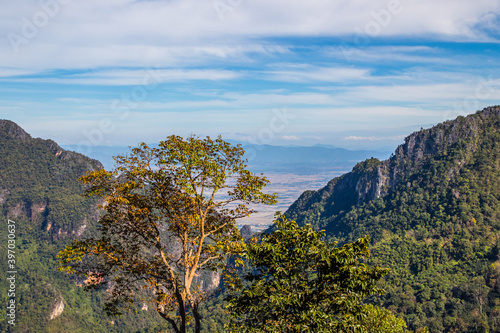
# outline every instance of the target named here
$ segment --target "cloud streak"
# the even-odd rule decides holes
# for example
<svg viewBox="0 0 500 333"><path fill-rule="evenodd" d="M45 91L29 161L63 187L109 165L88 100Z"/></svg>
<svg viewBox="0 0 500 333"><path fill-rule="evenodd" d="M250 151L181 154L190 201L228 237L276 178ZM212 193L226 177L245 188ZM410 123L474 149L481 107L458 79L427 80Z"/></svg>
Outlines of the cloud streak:
<svg viewBox="0 0 500 333"><path fill-rule="evenodd" d="M404 140L404 136L398 136L384 137L368 136L370 137L356 136L346 136L348 137L344 137L343 140L352 141L384 141L389 140L398 141L402 141L403 138Z"/></svg>
<svg viewBox="0 0 500 333"><path fill-rule="evenodd" d="M131 86L141 84L149 85L182 81L189 81L206 80L210 81L225 80L230 80L240 78L241 74L228 70L204 69L170 69L148 68L149 69L131 70L104 70L73 74L73 73L58 75L43 74L41 75L28 75L30 71L6 70L4 75L0 71L0 77L7 77L11 82L68 84L82 85Z"/></svg>
<svg viewBox="0 0 500 333"><path fill-rule="evenodd" d="M500 11L500 2L488 0L469 1L423 0L418 2L406 0L379 0L348 2L281 0L270 2L261 0L245 1L226 14L225 19L221 21L211 1L182 0L160 1L97 0L77 1L47 0L43 2L29 0L21 2L11 2L3 7L0 16L0 34L6 36L14 34L28 41L17 46L19 52L14 52L12 38L2 38L0 61L5 67L22 68L35 65L42 68L93 68L101 66L141 66L155 64L165 66L188 62L200 64L208 60L232 60L241 56L246 57L255 52L265 54L280 52L279 46L266 45L266 38L293 36L344 36L364 34L375 24L381 26L378 33L367 37L400 36L430 36L442 40L462 40L479 41L491 39L487 34ZM59 3L63 3L51 14L40 3ZM384 16L393 6L397 3L397 15ZM245 47L248 43L255 45L249 48ZM40 13L45 13L46 23ZM38 32L28 34L30 29Z"/></svg>

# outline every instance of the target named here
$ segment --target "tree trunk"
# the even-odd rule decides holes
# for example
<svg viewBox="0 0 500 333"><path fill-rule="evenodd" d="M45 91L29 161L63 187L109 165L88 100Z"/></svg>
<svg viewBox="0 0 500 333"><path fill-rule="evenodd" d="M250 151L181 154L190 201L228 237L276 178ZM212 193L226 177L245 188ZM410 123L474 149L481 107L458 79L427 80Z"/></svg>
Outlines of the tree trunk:
<svg viewBox="0 0 500 333"><path fill-rule="evenodd" d="M177 289L175 293L179 306L179 312L181 319L180 327L179 331L182 333L186 333L186 305L184 297L181 294Z"/></svg>
<svg viewBox="0 0 500 333"><path fill-rule="evenodd" d="M176 333L186 333L186 304L183 296L177 289L175 292L175 296L177 300L178 306L178 310L180 318L180 322L176 322L175 320L171 318L161 310L158 308L157 310L161 317L168 321L172 327L175 332ZM199 333L199 330L195 331Z"/></svg>
<svg viewBox="0 0 500 333"><path fill-rule="evenodd" d="M200 333L201 331L201 317L198 310L198 304L195 304L192 309L195 321L195 333Z"/></svg>

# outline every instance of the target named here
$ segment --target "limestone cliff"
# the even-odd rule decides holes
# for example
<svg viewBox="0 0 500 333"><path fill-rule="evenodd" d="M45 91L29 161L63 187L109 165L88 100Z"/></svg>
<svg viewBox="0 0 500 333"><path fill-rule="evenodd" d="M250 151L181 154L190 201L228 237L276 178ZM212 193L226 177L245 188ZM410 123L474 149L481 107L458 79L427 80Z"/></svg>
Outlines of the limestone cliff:
<svg viewBox="0 0 500 333"><path fill-rule="evenodd" d="M481 128L487 123L500 118L500 106L494 106L483 109L472 115L441 123L429 129L423 129L406 137L404 143L399 146L390 158L384 161L380 161L374 158L358 163L351 172L333 179L323 188L316 191L307 191L302 194L297 201L290 206L287 215L301 223L311 223L319 228L323 228L334 219L340 218L342 214L354 207L366 202L385 196L398 185L414 181L412 177L419 173L424 165L437 156L444 156L456 150L462 151L461 158L454 160L453 164L445 171L449 180L459 174L462 166L465 165L479 147L480 143Z"/></svg>

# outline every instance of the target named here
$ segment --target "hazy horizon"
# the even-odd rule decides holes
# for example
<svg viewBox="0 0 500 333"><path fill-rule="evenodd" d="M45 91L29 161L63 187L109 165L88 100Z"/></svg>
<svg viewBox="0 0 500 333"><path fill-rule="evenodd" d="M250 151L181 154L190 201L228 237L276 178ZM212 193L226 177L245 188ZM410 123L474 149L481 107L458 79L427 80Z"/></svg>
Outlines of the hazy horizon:
<svg viewBox="0 0 500 333"><path fill-rule="evenodd" d="M416 2L405 0L341 2L308 1L277 1L213 0L201 3L193 0L115 0L111 1L30 0L21 2L2 2L0 52L0 117L15 121L33 136L52 139L63 145L135 145L140 142L156 142L171 134L186 136L192 133L263 144L308 146L323 144L350 149L371 149L392 150L412 131L477 111L487 106L499 104L499 24L500 0L460 1L428 0Z"/></svg>

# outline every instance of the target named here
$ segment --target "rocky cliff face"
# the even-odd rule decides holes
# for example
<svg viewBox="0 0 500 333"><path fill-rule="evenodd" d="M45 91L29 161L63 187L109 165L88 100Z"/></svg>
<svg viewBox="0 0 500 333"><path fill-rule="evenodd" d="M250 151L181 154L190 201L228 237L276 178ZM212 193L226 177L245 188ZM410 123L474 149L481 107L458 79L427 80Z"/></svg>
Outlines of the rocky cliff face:
<svg viewBox="0 0 500 333"><path fill-rule="evenodd" d="M84 316L67 306L64 300L77 298L73 281L57 272L57 253L76 237L81 236L86 232L90 235L96 232L95 224L98 211L96 200L83 197L84 189L78 178L87 171L102 168L101 164L80 154L64 150L52 140L44 140L32 137L12 121L0 120L0 220L4 223L9 219L15 222L15 268L18 273L16 277L16 301L17 312L21 314L16 321L16 331L30 331L35 327L42 332L60 332L63 327L74 324ZM0 275L0 289L5 291L6 269ZM4 320L0 325L0 332L9 331Z"/></svg>
<svg viewBox="0 0 500 333"><path fill-rule="evenodd" d="M390 189L416 172L423 165L427 158L442 154L444 154L454 148L462 142L467 141L466 145L460 148L468 152L470 157L478 148L478 138L482 125L495 117L500 117L500 106L495 106L486 108L473 115L466 117L460 117L452 121L448 121L437 125L429 129L423 130L416 132L405 138L405 143L399 146L392 157L379 165L376 173L367 186L373 189L370 196L365 197L360 194L361 201L374 199L386 195ZM461 165L465 164L467 160L461 160L453 170L449 170L451 176L459 171Z"/></svg>
<svg viewBox="0 0 500 333"><path fill-rule="evenodd" d="M439 155L445 156L455 150L459 149L464 152L463 157L455 161L454 165L446 171L449 179L459 174L461 168L479 147L478 137L484 124L500 116L500 105L483 109L475 114L439 124L429 129L421 130L406 137L404 143L397 147L393 155L388 160L382 161L372 158L357 164L351 172L332 180L322 189L315 191L306 191L300 197L287 211L287 215L301 223L310 223L319 227L323 227L331 220L337 218L352 207L385 196L398 185L411 181L413 176L431 159Z"/></svg>
<svg viewBox="0 0 500 333"><path fill-rule="evenodd" d="M0 119L0 208L7 218L13 219L28 218L34 226L50 234L55 239L60 238L67 234L81 234L85 219L90 210L94 216L95 212L81 196L84 188L80 185L77 179L87 171L103 168L100 162L88 158L80 154L62 149L58 144L51 140L44 140L37 138L33 138L14 122Z"/></svg>
<svg viewBox="0 0 500 333"><path fill-rule="evenodd" d="M21 142L25 142L28 140L32 139L30 135L14 122L8 120L4 120L0 119L0 133L1 133L7 138Z"/></svg>

